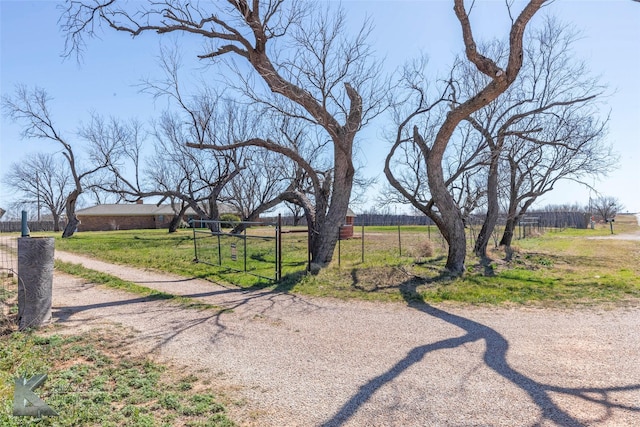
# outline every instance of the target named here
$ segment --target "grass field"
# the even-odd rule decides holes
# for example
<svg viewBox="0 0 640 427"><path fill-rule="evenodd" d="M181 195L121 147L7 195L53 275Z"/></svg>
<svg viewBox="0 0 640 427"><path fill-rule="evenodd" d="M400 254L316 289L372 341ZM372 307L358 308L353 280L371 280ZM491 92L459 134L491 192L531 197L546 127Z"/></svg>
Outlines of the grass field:
<svg viewBox="0 0 640 427"><path fill-rule="evenodd" d="M499 249L492 252L493 263L481 267L477 259L469 257L467 273L461 279L441 276L447 250L436 230L424 227L369 227L364 229L364 241L360 229L356 228L356 238L340 242L333 264L316 275L306 275L306 234L294 233L283 234L283 281L277 283L202 263L194 263L194 245L192 231L183 231L171 235L161 230L78 233L71 239L56 239L56 249L85 254L108 261L217 281L231 281L245 287L258 286L310 295L388 301L424 300L430 302L444 302L503 305L523 304L539 306L637 303L640 299L640 240L611 239L608 225L599 225L596 230L548 230L540 236L514 241L515 257L509 262L503 261L504 255ZM78 336L66 336L54 326L37 332L16 332L15 322L17 285L15 278L4 274L0 288L1 323L0 340L0 426L34 425L34 420L12 417L13 377L29 377L36 373L47 373L50 377L36 393L60 413L60 417L35 420L35 424L46 426L104 425L109 426L232 426L225 405L242 405L223 395L214 394L208 384L175 368L154 363L147 359L126 356L121 350L132 337L126 330L97 330ZM168 300L185 308L203 310L220 310L191 299L157 291L76 265L56 262L56 269L81 277L87 281L158 299ZM256 239L247 246L247 259L252 269L262 263L272 268L273 241ZM615 234L640 233L634 216L618 216ZM231 240L221 246L221 256L226 260L231 258ZM236 262L244 262L244 247L236 241ZM208 256L215 261L217 250ZM271 230L261 230L268 236Z"/></svg>
<svg viewBox="0 0 640 427"><path fill-rule="evenodd" d="M72 239L56 239L56 249L81 253L112 262L126 264L215 281L231 282L243 286L269 286L282 291L291 291L310 295L381 300L423 299L431 302L452 301L488 304L512 303L575 304L625 301L640 298L640 241L604 239L594 240L590 238L610 236L609 225L601 224L594 230L548 230L540 236L514 241L515 256L511 262L503 262L504 254L499 249L492 252L493 264L481 267L477 259L470 257L467 262L467 272L463 278L449 278L441 276L446 254L446 246L434 227L365 227L363 241L360 227L356 227L354 239L341 241L335 252L333 264L316 275L306 275L306 235L302 233L283 233L283 280L277 284L249 275L236 273L228 268L193 262L194 255L193 234L189 229L170 235L164 230L151 230L77 233ZM267 261L274 256L273 241L266 239L263 245L252 240L249 263L263 263L262 267L273 272L274 264ZM620 215L615 226L615 234L640 232L635 216ZM230 242L221 244L224 260L230 259ZM237 242L237 264L244 261L241 242ZM252 230L253 234L263 232L270 237L272 230ZM210 245L216 253L210 255L212 259L217 259L217 246Z"/></svg>

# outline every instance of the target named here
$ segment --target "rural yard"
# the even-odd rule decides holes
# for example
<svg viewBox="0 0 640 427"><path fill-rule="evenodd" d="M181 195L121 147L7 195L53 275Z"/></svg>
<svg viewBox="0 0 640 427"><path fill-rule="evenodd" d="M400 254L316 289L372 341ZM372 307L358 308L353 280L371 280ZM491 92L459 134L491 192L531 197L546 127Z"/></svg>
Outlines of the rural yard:
<svg viewBox="0 0 640 427"><path fill-rule="evenodd" d="M639 56L631 54L640 42L639 0L622 2L490 1L269 1L112 0L0 1L3 42L0 161L0 427L522 427L640 427L640 194L637 189Z"/></svg>
<svg viewBox="0 0 640 427"><path fill-rule="evenodd" d="M223 393L238 404L228 406L229 416L240 425L261 426L640 426L640 308L635 304L573 308L485 307L442 304L435 306L419 303L379 303L315 298L265 290L251 290L215 285L209 282L114 265L57 250L55 257L149 287L213 304L228 310L196 310L86 283L84 279L60 273L54 275L53 318L67 335L95 328L123 328L131 334L121 350L123 355L145 355L205 378L214 392Z"/></svg>

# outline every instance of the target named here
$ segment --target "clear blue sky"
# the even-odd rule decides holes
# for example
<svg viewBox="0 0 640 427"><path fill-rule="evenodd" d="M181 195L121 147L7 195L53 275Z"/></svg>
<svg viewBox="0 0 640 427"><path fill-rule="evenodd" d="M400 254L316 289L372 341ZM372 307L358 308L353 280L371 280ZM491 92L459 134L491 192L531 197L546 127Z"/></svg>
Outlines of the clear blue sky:
<svg viewBox="0 0 640 427"><path fill-rule="evenodd" d="M12 93L16 84L37 85L46 89L55 100L50 104L58 126L72 140L79 124L88 120L89 111L126 118L134 116L142 120L153 118L160 109L148 95L140 94L136 85L142 78L157 75L155 62L161 39L151 34L132 40L129 36L108 31L101 38L90 41L82 65L73 59L64 61L60 56L64 46L64 40L57 23L60 13L56 1L0 1L0 92L4 95ZM611 113L609 140L621 155L620 165L609 177L594 184L602 194L617 197L630 212L640 212L640 55L640 3L629 0L557 0L544 9L582 31L583 37L576 45L576 51L615 93L607 100ZM385 66L391 70L423 51L430 55L430 64L434 71L445 72L462 46L459 26L453 14L451 0L408 0L342 1L352 22L357 25L366 14L374 20L375 28L372 40L380 58L385 58ZM47 141L19 139L20 127L2 116L0 134L0 174L4 174L10 164L30 152L55 150L55 145ZM504 2L499 0L479 1L471 17L478 38L504 35ZM382 171L384 155L388 146L379 136L382 131L375 126L366 130L361 156L365 156L368 176L380 176L380 183L385 181ZM576 184L563 184L538 203L587 203L590 191ZM0 183L0 206L7 208L10 191ZM201 40L181 37L180 41L191 50L200 47ZM185 61L198 61L190 56L185 56Z"/></svg>

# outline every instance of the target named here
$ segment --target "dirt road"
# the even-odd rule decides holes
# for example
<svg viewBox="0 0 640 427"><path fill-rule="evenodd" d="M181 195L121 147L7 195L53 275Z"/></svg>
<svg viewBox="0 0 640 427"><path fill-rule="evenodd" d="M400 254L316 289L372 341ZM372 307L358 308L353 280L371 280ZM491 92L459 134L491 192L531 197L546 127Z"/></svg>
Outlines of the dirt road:
<svg viewBox="0 0 640 427"><path fill-rule="evenodd" d="M317 299L267 291L251 291L99 262L59 251L55 256L150 287L191 297L230 309L223 312L191 310L92 285L66 275L56 273L54 287L54 320L74 330L116 324L132 329L137 338L133 346L122 351L151 355L158 360L182 365L212 379L212 387L222 388L244 404L229 408L241 425L280 426L640 426L640 308L595 309L467 308L418 304L385 304Z"/></svg>

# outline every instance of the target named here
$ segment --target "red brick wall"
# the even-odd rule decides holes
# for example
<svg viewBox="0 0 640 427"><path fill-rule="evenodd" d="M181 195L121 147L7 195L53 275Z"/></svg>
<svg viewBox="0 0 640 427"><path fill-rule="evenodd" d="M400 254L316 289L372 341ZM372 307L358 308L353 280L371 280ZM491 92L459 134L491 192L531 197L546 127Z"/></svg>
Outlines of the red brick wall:
<svg viewBox="0 0 640 427"><path fill-rule="evenodd" d="M341 240L346 239L352 238L354 235L354 229L353 225L343 225L339 228L340 238Z"/></svg>
<svg viewBox="0 0 640 427"><path fill-rule="evenodd" d="M103 231L120 230L143 229L167 228L172 216L166 215L162 216L162 222L159 217L149 216L86 216L82 215L78 217L81 222L78 227L78 231Z"/></svg>

